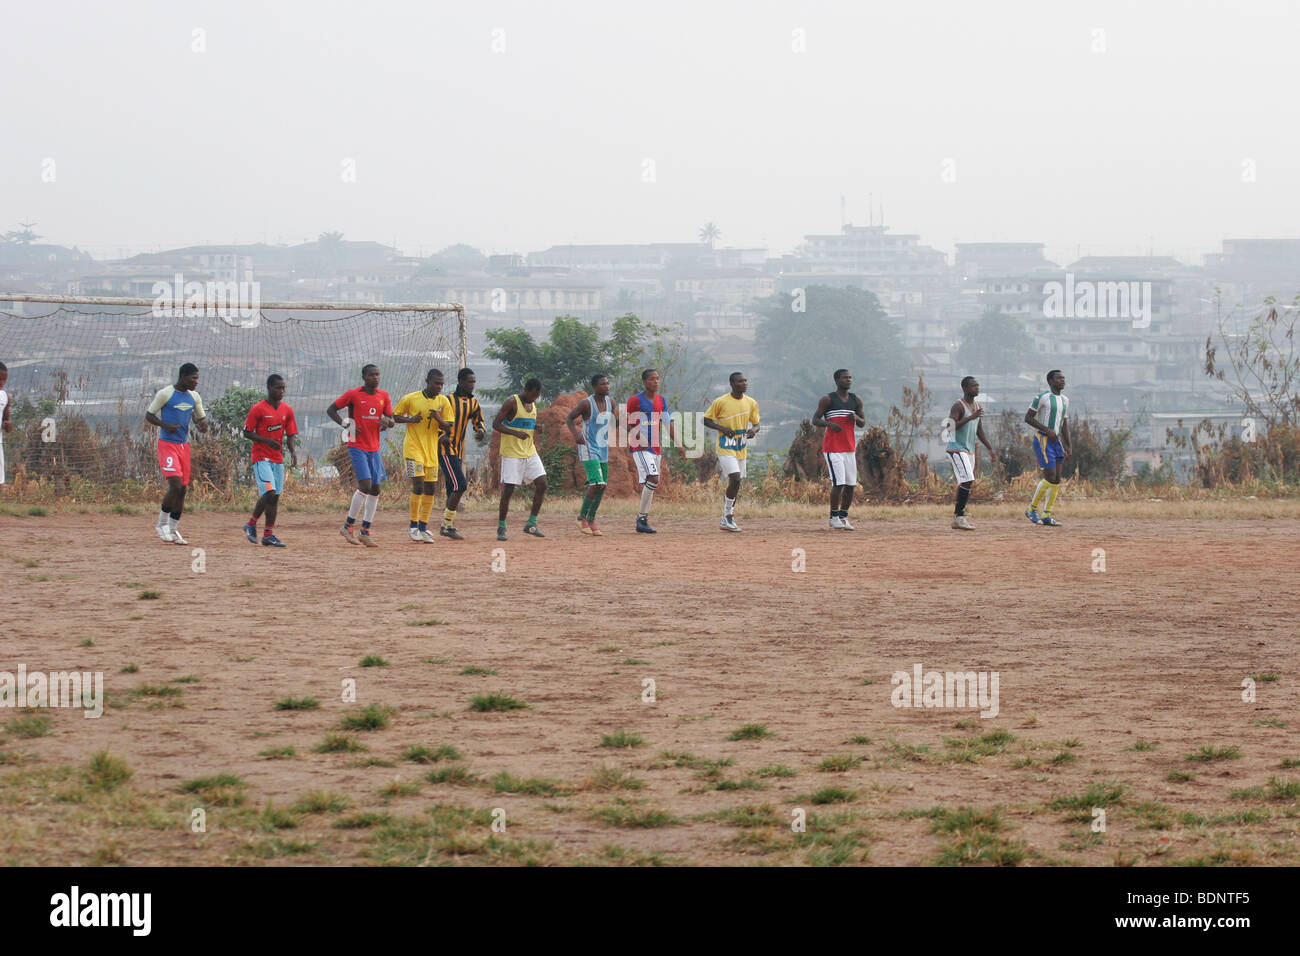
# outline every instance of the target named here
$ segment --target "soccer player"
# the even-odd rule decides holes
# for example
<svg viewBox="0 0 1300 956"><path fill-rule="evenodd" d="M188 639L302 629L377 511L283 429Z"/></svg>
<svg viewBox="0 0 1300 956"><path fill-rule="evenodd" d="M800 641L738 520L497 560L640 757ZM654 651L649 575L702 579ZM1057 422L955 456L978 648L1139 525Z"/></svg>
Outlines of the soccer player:
<svg viewBox="0 0 1300 956"><path fill-rule="evenodd" d="M849 521L848 515L857 481L856 448L857 442L854 426L864 428L866 424L862 400L850 391L852 376L847 369L837 369L833 376L837 390L821 398L812 419L814 427L826 428L822 448L832 485L830 497L830 528L838 530L855 530Z"/></svg>
<svg viewBox="0 0 1300 956"><path fill-rule="evenodd" d="M282 451L287 448L290 454L292 467L298 467L295 437L298 433L293 408L283 401L286 389L285 379L280 374L271 374L267 380L267 398L250 407L244 426L244 436L252 441L251 456L255 482L262 493L255 504L250 521L243 528L250 543L257 544L257 520L265 513L265 523L262 541L263 546L286 547L273 532L278 512L278 502L283 489L285 471Z"/></svg>
<svg viewBox="0 0 1300 956"><path fill-rule="evenodd" d="M180 534L178 527L190 478L189 427L192 421L203 433L208 430L207 416L200 396L196 390L199 378L198 367L192 363L185 363L180 367L176 383L157 391L145 414L145 421L160 429L157 446L158 461L168 484L168 490L162 500L156 531L161 540L183 545L188 543Z"/></svg>
<svg viewBox="0 0 1300 956"><path fill-rule="evenodd" d="M499 508L498 541L507 541L506 522L510 500L515 486L531 482L535 485L531 512L523 531L526 535L545 537L536 524L547 486L545 469L535 447L534 436L537 426L537 401L543 388L539 379L531 378L525 383L523 392L506 399L494 420L493 429L501 434L500 447L502 489Z"/></svg>
<svg viewBox="0 0 1300 956"><path fill-rule="evenodd" d="M728 479L720 525L721 530L733 532L741 531L734 521L734 509L741 482L746 475L746 442L758 433L760 420L757 401L747 395L747 379L742 372L733 372L729 377L731 392L715 399L703 418L704 426L718 431L717 458L720 473Z"/></svg>
<svg viewBox="0 0 1300 956"><path fill-rule="evenodd" d="M595 525L595 515L607 486L609 471L609 436L615 425L615 403L610 394L610 382L607 375L599 373L591 378L592 393L570 411L566 419L566 424L575 441L586 478L586 490L578 520L581 533L596 536L604 536ZM583 423L581 430L576 425L580 419Z"/></svg>
<svg viewBox="0 0 1300 956"><path fill-rule="evenodd" d="M1061 522L1056 521L1052 514L1059 490L1062 463L1071 456L1067 420L1068 398L1062 393L1066 382L1063 372L1051 369L1046 378L1049 389L1037 394L1025 415L1025 422L1035 429L1033 445L1042 476L1025 516L1035 524L1059 527Z"/></svg>
<svg viewBox="0 0 1300 956"><path fill-rule="evenodd" d="M394 420L407 426L403 449L404 473L411 481L409 537L415 542L434 543L435 538L428 530L428 522L433 507L439 468L438 461L440 447L448 443L454 412L449 398L441 393L446 379L440 369L429 369L424 389L403 396L396 405Z"/></svg>
<svg viewBox="0 0 1300 956"><path fill-rule="evenodd" d="M955 480L958 484L954 519L952 525L953 529L974 530L965 515L965 509L975 478L975 445L976 437L987 448L991 460L996 461L996 455L983 430L981 418L983 409L975 400L981 387L973 376L966 376L961 381L963 396L950 408L950 416L953 422L951 437L947 445L947 452L952 463Z"/></svg>
<svg viewBox="0 0 1300 956"><path fill-rule="evenodd" d="M439 533L455 540L464 540L455 527L455 518L459 503L466 486L466 480L462 466L462 460L466 431L470 423L474 424L476 441L483 442L486 437L482 411L474 394L476 375L470 368L461 368L458 373L458 385L450 397L454 416L447 446L440 449L439 457L440 469L445 480L446 502L442 524Z"/></svg>
<svg viewBox="0 0 1300 956"><path fill-rule="evenodd" d="M8 376L8 369L4 363L0 361L0 484L5 484L5 470L3 432L12 432L12 424L10 420L10 405L8 393L5 389Z"/></svg>
<svg viewBox="0 0 1300 956"><path fill-rule="evenodd" d="M374 547L378 546L371 538L370 530L377 507L381 484L386 475L380 451L380 433L395 424L390 396L380 388L380 371L377 365L367 364L362 369L363 385L349 390L328 406L325 412L330 419L348 431L348 449L357 485L349 507L346 522L339 531L348 543ZM358 516L362 516L362 526L359 534L353 529ZM347 421L340 417L339 410L348 409Z"/></svg>
<svg viewBox="0 0 1300 956"><path fill-rule="evenodd" d="M667 403L660 393L660 375L656 369L647 369L642 372L643 391L631 397L627 404L626 419L629 430L629 444L637 471L637 483L642 489L635 531L641 533L656 534L648 521L654 494L660 482L661 447L659 443L662 427L666 422L671 442L676 443L676 438Z"/></svg>

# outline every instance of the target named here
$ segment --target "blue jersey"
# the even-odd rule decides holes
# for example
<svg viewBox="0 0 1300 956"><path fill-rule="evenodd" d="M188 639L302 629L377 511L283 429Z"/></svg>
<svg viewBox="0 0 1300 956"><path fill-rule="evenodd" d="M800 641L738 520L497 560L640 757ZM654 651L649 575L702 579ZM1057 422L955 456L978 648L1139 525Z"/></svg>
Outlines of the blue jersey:
<svg viewBox="0 0 1300 956"><path fill-rule="evenodd" d="M602 412L598 410L594 396L590 396L585 400L590 406L590 414L585 423L583 431L587 452L583 459L601 462L608 462L610 433L614 426L614 401L612 396L605 396L606 410Z"/></svg>
<svg viewBox="0 0 1300 956"><path fill-rule="evenodd" d="M148 408L149 412L159 417L164 423L179 426L177 430L173 432L161 427L158 440L176 444L187 444L189 427L192 419L200 421L207 417L201 398L196 391L179 391L170 385L157 392Z"/></svg>

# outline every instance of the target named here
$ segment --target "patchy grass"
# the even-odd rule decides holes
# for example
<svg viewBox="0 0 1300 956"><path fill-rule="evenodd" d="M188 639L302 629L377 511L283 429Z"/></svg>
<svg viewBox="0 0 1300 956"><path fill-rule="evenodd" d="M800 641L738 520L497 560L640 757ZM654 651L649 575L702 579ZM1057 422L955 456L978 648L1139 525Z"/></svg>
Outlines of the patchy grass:
<svg viewBox="0 0 1300 956"><path fill-rule="evenodd" d="M341 812L350 808L351 802L348 798L342 795L327 791L310 791L300 797L293 806L294 811L304 814L333 813Z"/></svg>
<svg viewBox="0 0 1300 956"><path fill-rule="evenodd" d="M371 704L359 710L346 713L340 718L339 729L346 731L364 731L368 732L382 730L388 727L392 716L396 712L395 708L379 704Z"/></svg>
<svg viewBox="0 0 1300 956"><path fill-rule="evenodd" d="M208 807L241 807L246 801L247 782L236 775L228 773L220 773L214 775L192 778L181 783L177 788L179 792L197 797Z"/></svg>
<svg viewBox="0 0 1300 956"><path fill-rule="evenodd" d="M431 783L438 784L471 785L477 782L478 776L462 766L453 765L432 770L426 774L425 779Z"/></svg>
<svg viewBox="0 0 1300 956"><path fill-rule="evenodd" d="M768 730L764 724L752 723L743 725L728 734L727 739L732 741L753 740L775 737L776 734Z"/></svg>
<svg viewBox="0 0 1300 956"><path fill-rule="evenodd" d="M572 794L574 789L549 779L519 777L506 771L500 771L490 781L490 785L497 793L512 793L533 796L562 796Z"/></svg>
<svg viewBox="0 0 1300 956"><path fill-rule="evenodd" d="M85 771L85 778L87 785L96 790L111 791L126 783L134 773L123 758L111 755L107 750L99 750L92 755Z"/></svg>
<svg viewBox="0 0 1300 956"><path fill-rule="evenodd" d="M420 791L419 782L394 780L380 789L379 795L386 800L401 797L418 795Z"/></svg>
<svg viewBox="0 0 1300 956"><path fill-rule="evenodd" d="M1057 796L1048 802L1047 807L1052 810L1069 810L1073 819L1091 820L1093 808L1121 805L1127 788L1121 784L1108 785L1096 783L1080 794Z"/></svg>
<svg viewBox="0 0 1300 956"><path fill-rule="evenodd" d="M751 774L758 777L775 777L784 778L797 776L798 771L783 764L776 764L762 767L752 771Z"/></svg>
<svg viewBox="0 0 1300 956"><path fill-rule="evenodd" d="M826 757L821 760L816 769L823 772L846 772L855 768L862 763L862 758L849 754L835 754Z"/></svg>
<svg viewBox="0 0 1300 956"><path fill-rule="evenodd" d="M588 779L583 782L581 789L586 790L608 791L613 790L639 790L644 788L645 782L631 774L628 770L601 765Z"/></svg>
<svg viewBox="0 0 1300 956"><path fill-rule="evenodd" d="M620 730L612 734L602 734L599 746L603 748L629 749L644 746L644 739L636 734Z"/></svg>
<svg viewBox="0 0 1300 956"><path fill-rule="evenodd" d="M1189 782L1195 779L1195 775L1190 771L1175 769L1171 769L1166 776L1167 781L1173 783Z"/></svg>
<svg viewBox="0 0 1300 956"><path fill-rule="evenodd" d="M408 761L425 764L434 763L442 761L457 761L462 759L461 753L454 747L450 745L441 745L435 748L431 748L423 745L411 745L402 753L402 758Z"/></svg>
<svg viewBox="0 0 1300 956"><path fill-rule="evenodd" d="M263 759L289 759L298 757L296 749L292 746L284 746L277 748L269 748L260 752L257 756Z"/></svg>
<svg viewBox="0 0 1300 956"><path fill-rule="evenodd" d="M359 666L366 668L375 667L382 667L389 666L390 662L381 656L376 654L367 654L359 661Z"/></svg>
<svg viewBox="0 0 1300 956"><path fill-rule="evenodd" d="M1131 751L1142 752L1154 750L1158 748L1159 744L1154 742L1146 741L1140 737L1135 743L1126 749Z"/></svg>
<svg viewBox="0 0 1300 956"><path fill-rule="evenodd" d="M470 665L465 667L459 672L461 676L479 676L494 675L498 674L498 670Z"/></svg>
<svg viewBox="0 0 1300 956"><path fill-rule="evenodd" d="M322 743L315 748L315 752L324 753L358 752L368 750L366 746L357 741L351 734L329 733L325 737Z"/></svg>
<svg viewBox="0 0 1300 956"><path fill-rule="evenodd" d="M523 709L527 709L529 705L509 695L498 692L474 695L471 697L469 709L475 712L499 712Z"/></svg>
<svg viewBox="0 0 1300 956"><path fill-rule="evenodd" d="M826 787L819 789L808 795L798 798L798 801L821 805L839 803L849 803L856 799L857 795L856 791L839 787Z"/></svg>
<svg viewBox="0 0 1300 956"><path fill-rule="evenodd" d="M668 812L660 809L616 798L615 803L592 810L589 815L594 820L608 826L629 829L651 829L679 825L681 821Z"/></svg>
<svg viewBox="0 0 1300 956"><path fill-rule="evenodd" d="M1242 755L1239 747L1235 745L1230 746L1218 747L1211 745L1203 745L1194 753L1185 755L1184 760L1198 762L1209 762L1221 760L1240 759Z"/></svg>
<svg viewBox="0 0 1300 956"><path fill-rule="evenodd" d="M404 622L405 626L412 627L433 627L446 625L448 622L444 620L433 618L420 620L412 620Z"/></svg>
<svg viewBox="0 0 1300 956"><path fill-rule="evenodd" d="M1250 678L1258 683L1272 683L1280 680L1280 675L1274 672L1265 672L1251 675Z"/></svg>
<svg viewBox="0 0 1300 956"><path fill-rule="evenodd" d="M139 666L134 663L129 663L120 669L120 673L124 673L131 674L139 672Z"/></svg>
<svg viewBox="0 0 1300 956"><path fill-rule="evenodd" d="M138 593L137 600L159 600L162 596L162 592L154 590L144 590Z"/></svg>
<svg viewBox="0 0 1300 956"><path fill-rule="evenodd" d="M298 698L288 697L275 702L274 709L283 711L290 710L308 710L317 709L321 706L318 699L311 697L302 697Z"/></svg>
<svg viewBox="0 0 1300 956"><path fill-rule="evenodd" d="M945 866L959 866L985 864L1000 866L1014 866L1024 861L1026 844L1020 841L1009 841L1002 835L1005 825L999 810L983 811L963 806L955 811L936 806L930 813L931 833L949 836L941 847L938 864Z"/></svg>
<svg viewBox="0 0 1300 956"><path fill-rule="evenodd" d="M25 712L24 714L12 718L6 722L5 732L21 739L31 739L53 735L53 720L47 713Z"/></svg>

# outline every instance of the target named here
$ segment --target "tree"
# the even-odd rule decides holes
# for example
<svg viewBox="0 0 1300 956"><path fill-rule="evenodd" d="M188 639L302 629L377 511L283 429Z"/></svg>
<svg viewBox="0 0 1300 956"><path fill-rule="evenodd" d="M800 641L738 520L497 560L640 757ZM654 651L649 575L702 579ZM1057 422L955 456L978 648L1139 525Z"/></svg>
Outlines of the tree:
<svg viewBox="0 0 1300 956"><path fill-rule="evenodd" d="M1032 338L1021 321L1011 315L988 310L982 317L963 326L959 332L960 344L956 354L956 360L963 374L1006 375L1016 374L1028 366L1033 365L1037 354Z"/></svg>
<svg viewBox="0 0 1300 956"><path fill-rule="evenodd" d="M722 234L720 229L714 222L707 222L704 226L700 228L698 235L701 242L708 245L712 250L716 240L720 239Z"/></svg>
<svg viewBox="0 0 1300 956"><path fill-rule="evenodd" d="M521 390L525 381L534 375L543 382L543 395L548 398L578 389L588 390L590 376L599 372L609 375L612 383L618 383L642 358L658 339L658 328L644 324L629 312L613 322L608 339L601 341L598 326L568 315L558 317L553 321L547 341L538 344L525 329L490 329L485 332L488 342L483 354L502 363L501 381L499 387L483 391L488 398L502 399Z"/></svg>
<svg viewBox="0 0 1300 956"><path fill-rule="evenodd" d="M20 245L29 245L34 243L42 237L33 232L33 227L37 224L33 223L18 223L23 228L5 233L3 237L8 242Z"/></svg>
<svg viewBox="0 0 1300 956"><path fill-rule="evenodd" d="M798 298L785 292L772 297L768 306L760 311L762 318L756 332L756 351L766 372L785 386L777 391L780 398L812 409L820 396L833 388L832 373L843 366L852 372L858 387L883 380L900 381L909 375L910 364L895 325L888 320L874 293L856 288L842 289L816 285L807 287Z"/></svg>

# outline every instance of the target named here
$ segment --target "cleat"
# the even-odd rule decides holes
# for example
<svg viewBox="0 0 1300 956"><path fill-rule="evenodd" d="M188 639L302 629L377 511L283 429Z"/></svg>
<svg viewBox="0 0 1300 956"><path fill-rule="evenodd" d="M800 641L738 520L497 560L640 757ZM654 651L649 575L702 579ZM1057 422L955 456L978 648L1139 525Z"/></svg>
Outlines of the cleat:
<svg viewBox="0 0 1300 956"><path fill-rule="evenodd" d="M508 540L507 532L505 528L499 528L497 534L497 541L504 541Z"/></svg>
<svg viewBox="0 0 1300 956"><path fill-rule="evenodd" d="M1039 520L1041 525L1045 526L1062 527L1061 523L1049 515L1045 515Z"/></svg>
<svg viewBox="0 0 1300 956"><path fill-rule="evenodd" d="M847 517L840 517L840 529L848 531L854 531L855 529L853 525L849 521Z"/></svg>
<svg viewBox="0 0 1300 956"><path fill-rule="evenodd" d="M434 535L426 530L420 532L422 542L427 543L435 543L436 539Z"/></svg>
<svg viewBox="0 0 1300 956"><path fill-rule="evenodd" d="M181 545L187 545L188 543L182 536L178 529L171 529L171 541L176 544Z"/></svg>
<svg viewBox="0 0 1300 956"><path fill-rule="evenodd" d="M423 538L418 528L408 528L408 537L414 542L423 542Z"/></svg>
<svg viewBox="0 0 1300 956"><path fill-rule="evenodd" d="M541 538L546 536L540 531L540 529L537 524L525 524L524 531L525 534Z"/></svg>
<svg viewBox="0 0 1300 956"><path fill-rule="evenodd" d="M173 540L173 535L169 527L165 525L157 526L155 529L160 539L165 542L171 543Z"/></svg>
<svg viewBox="0 0 1300 956"><path fill-rule="evenodd" d="M439 529L439 534L456 540L463 540L463 536L452 526L444 526Z"/></svg>
<svg viewBox="0 0 1300 956"><path fill-rule="evenodd" d="M369 532L363 529L357 536L361 544L367 547L378 547L377 543L372 538Z"/></svg>
<svg viewBox="0 0 1300 956"><path fill-rule="evenodd" d="M648 524L648 517L644 518L638 517L636 524L635 531L638 533L642 533L653 534L658 533Z"/></svg>
<svg viewBox="0 0 1300 956"><path fill-rule="evenodd" d="M742 530L736 525L732 516L725 516L721 521L719 526L721 530L732 532L739 532Z"/></svg>
<svg viewBox="0 0 1300 956"><path fill-rule="evenodd" d="M356 536L352 526L346 524L340 529L340 533L349 544L357 545L361 543Z"/></svg>
<svg viewBox="0 0 1300 956"><path fill-rule="evenodd" d="M1025 515L1032 523L1037 524L1043 523L1038 513L1035 509L1031 508L1026 510Z"/></svg>
<svg viewBox="0 0 1300 956"><path fill-rule="evenodd" d="M965 516L955 516L952 525L952 529L965 530L974 530L973 527Z"/></svg>
<svg viewBox="0 0 1300 956"><path fill-rule="evenodd" d="M257 528L255 524L249 523L244 526L244 532L250 543L257 544Z"/></svg>
<svg viewBox="0 0 1300 956"><path fill-rule="evenodd" d="M829 525L831 529L838 530L843 530L843 523L841 518L837 515L832 515L829 520Z"/></svg>
<svg viewBox="0 0 1300 956"><path fill-rule="evenodd" d="M287 546L273 534L268 534L263 537L261 542L263 546L282 548Z"/></svg>
<svg viewBox="0 0 1300 956"><path fill-rule="evenodd" d="M603 536L603 532L597 529L594 523L589 523L589 533L593 536Z"/></svg>
<svg viewBox="0 0 1300 956"><path fill-rule="evenodd" d="M592 533L588 524L584 519L579 519L578 522L580 533L587 535L591 535Z"/></svg>

